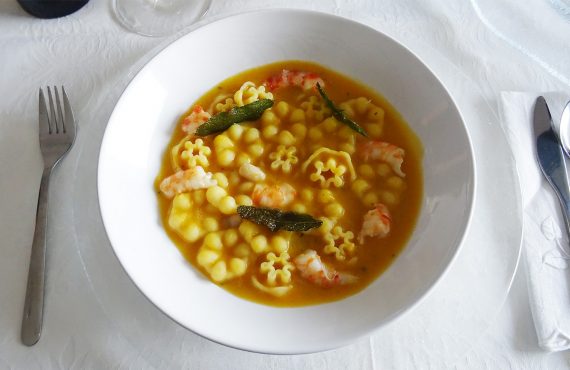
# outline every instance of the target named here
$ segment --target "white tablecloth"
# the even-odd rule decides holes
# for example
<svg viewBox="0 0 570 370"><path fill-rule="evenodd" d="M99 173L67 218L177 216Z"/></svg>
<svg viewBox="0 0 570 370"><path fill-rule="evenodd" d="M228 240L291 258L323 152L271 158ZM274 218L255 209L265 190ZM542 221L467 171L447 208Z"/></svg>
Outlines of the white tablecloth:
<svg viewBox="0 0 570 370"><path fill-rule="evenodd" d="M139 368L168 367L168 362L150 361L143 348L138 348L115 331L99 323L107 318L89 284L69 226L56 220L70 209L69 182L63 177L73 169L65 161L52 178L49 266L44 334L36 347L28 348L20 344L19 334L41 165L39 149L37 145L37 88L50 84L63 84L71 92L76 114L84 130L102 122L90 122L90 118L96 117L95 106L108 108L107 93L113 91L132 65L165 40L142 37L128 32L115 22L107 0L94 1L72 16L55 20L40 20L30 17L20 9L15 0L1 0L0 5L0 349L0 368ZM488 12L487 1L472 0L468 2L428 1L424 2L359 0L343 1L231 1L215 0L207 17L264 7L294 7L324 11L352 18L388 30L393 35L427 44L455 65L481 88L482 98L496 105L500 91L511 90L543 91L562 90L570 93L570 65L549 65L550 59L534 53L532 44L521 44L512 35L524 35L509 27L506 33ZM301 356L271 356L245 353L228 349L201 339L192 347L179 348L178 355L187 357L182 363L189 368L358 368L437 368L437 362L424 352L422 342L431 338L427 336L403 348L395 341L391 351L376 351L366 339L349 347L320 354ZM486 333L482 333L470 351L452 365L458 368L525 369L564 369L570 367L570 356L567 352L548 354L538 349L528 305L524 276L519 273L501 312ZM546 10L534 0L528 3L536 7L534 12L513 12L512 17L522 19L532 13L535 28L547 27L540 15ZM546 42L569 46L567 34Z"/></svg>

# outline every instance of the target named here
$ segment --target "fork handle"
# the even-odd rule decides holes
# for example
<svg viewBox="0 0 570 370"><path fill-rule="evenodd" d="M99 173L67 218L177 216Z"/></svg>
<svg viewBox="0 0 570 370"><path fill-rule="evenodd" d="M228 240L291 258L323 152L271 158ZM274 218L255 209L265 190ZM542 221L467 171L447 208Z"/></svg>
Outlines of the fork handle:
<svg viewBox="0 0 570 370"><path fill-rule="evenodd" d="M21 338L24 345L31 346L38 342L42 331L44 296L45 268L46 254L46 239L48 203L51 168L45 168L42 175L39 192L34 235L32 246L27 285L23 316L21 331Z"/></svg>

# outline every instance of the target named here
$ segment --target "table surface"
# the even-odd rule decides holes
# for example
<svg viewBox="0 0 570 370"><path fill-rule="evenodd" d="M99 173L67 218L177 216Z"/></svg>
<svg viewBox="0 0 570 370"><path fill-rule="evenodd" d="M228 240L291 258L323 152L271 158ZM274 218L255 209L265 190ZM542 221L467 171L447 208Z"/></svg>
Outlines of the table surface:
<svg viewBox="0 0 570 370"><path fill-rule="evenodd" d="M35 347L27 348L20 344L19 333L41 165L36 133L37 107L37 87L49 84L64 84L73 94L77 116L88 123L91 107L104 106L107 95L133 65L165 39L143 37L126 31L114 20L109 1L92 1L75 15L55 20L40 20L32 18L22 11L14 0L0 2L0 143L0 236L0 368L141 368L168 367L168 364L149 361L144 348L132 349L132 343L121 343L130 350L118 351L116 347L122 340L116 332L101 332L85 314L98 305L97 298L85 287L89 284L76 248L70 247L69 226L53 221L50 240L61 242L49 250L48 261L50 266L47 289L46 316L51 322L66 323L65 328L55 328L46 322L44 337ZM426 43L456 66L470 79L478 83L483 98L496 106L500 91L570 91L570 65L552 63L553 56L532 51L533 44L520 44L515 36L525 34L525 30L502 29L494 17L488 15L485 1L474 0L461 2L429 1L422 2L358 0L344 1L229 1L215 0L206 18L254 9L273 7L290 7L317 10L340 15L390 30L392 34ZM570 369L569 352L547 353L538 350L528 303L525 276L518 272L504 307L489 329L453 367L461 369ZM188 357L184 367L193 368L379 368L437 368L435 362L416 348L399 348L395 342L393 350L376 357L373 351L356 351L353 346L319 354L299 356L273 356L244 353L217 345L200 338L198 348L181 348ZM70 201L62 174L67 170L62 162L62 170L54 174L52 185L52 207L50 215L55 218ZM548 27L540 15L545 5L533 0L528 7L512 16L522 24L529 13L537 17L531 27ZM108 338L94 349L88 339L93 336ZM548 41L554 46L569 42L560 35ZM366 348L370 344L363 340L355 348ZM74 310L58 310L59 307L72 305ZM67 299L53 301L53 295Z"/></svg>

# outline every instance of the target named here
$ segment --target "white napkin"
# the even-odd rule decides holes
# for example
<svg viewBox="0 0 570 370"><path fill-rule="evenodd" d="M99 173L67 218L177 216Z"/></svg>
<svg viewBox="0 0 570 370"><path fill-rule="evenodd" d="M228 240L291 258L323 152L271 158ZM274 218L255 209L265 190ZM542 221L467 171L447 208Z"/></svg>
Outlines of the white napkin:
<svg viewBox="0 0 570 370"><path fill-rule="evenodd" d="M501 109L503 126L512 148L519 174L521 184L524 219L522 258L527 278L531 310L537 334L539 347L547 351L562 351L570 348L570 249L569 240L562 216L559 202L553 190L542 174L536 159L536 151L532 120L535 101L538 95L533 93L505 92L501 94ZM546 99L554 120L558 123L562 109L570 96L560 93L543 94Z"/></svg>

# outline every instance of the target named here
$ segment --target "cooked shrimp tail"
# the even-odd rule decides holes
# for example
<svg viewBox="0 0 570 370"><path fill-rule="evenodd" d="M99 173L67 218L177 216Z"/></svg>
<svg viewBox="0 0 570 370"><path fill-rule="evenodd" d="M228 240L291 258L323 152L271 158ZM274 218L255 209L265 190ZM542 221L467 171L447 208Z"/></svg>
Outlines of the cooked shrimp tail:
<svg viewBox="0 0 570 370"><path fill-rule="evenodd" d="M404 160L405 150L389 143L380 141L370 141L361 146L361 154L366 161L370 160L379 160L388 163L394 172L401 177L405 177L405 174L400 170Z"/></svg>
<svg viewBox="0 0 570 370"><path fill-rule="evenodd" d="M217 185L217 181L212 178L212 174L204 171L204 170L200 165L187 170L179 171L168 177L162 180L159 187L161 192L168 198L173 198L176 194L186 192L193 190L206 188Z"/></svg>
<svg viewBox="0 0 570 370"><path fill-rule="evenodd" d="M253 204L265 207L276 208L281 208L291 203L296 198L296 190L290 185L286 183L273 185L261 184L256 184L253 190L252 197Z"/></svg>
<svg viewBox="0 0 570 370"><path fill-rule="evenodd" d="M378 203L373 209L369 211L365 214L363 222L361 231L359 235L359 243L363 245L365 237L384 237L388 235L390 231L391 221L391 217L388 208L384 204Z"/></svg>
<svg viewBox="0 0 570 370"><path fill-rule="evenodd" d="M295 257L293 261L296 267L300 271L302 277L308 281L321 287L326 288L353 283L357 280L356 276L346 273L339 272L328 266L323 262L317 252L311 249L308 249L303 253Z"/></svg>
<svg viewBox="0 0 570 370"><path fill-rule="evenodd" d="M181 126L183 131L190 135L194 135L199 126L204 123L208 121L211 117L210 113L204 110L202 106L196 105L192 110L190 114L184 119Z"/></svg>
<svg viewBox="0 0 570 370"><path fill-rule="evenodd" d="M291 71L284 69L281 72L268 78L268 79L262 83L271 91L281 88L292 86L301 88L304 90L316 89L317 83L324 87L324 81L316 73L300 71Z"/></svg>

